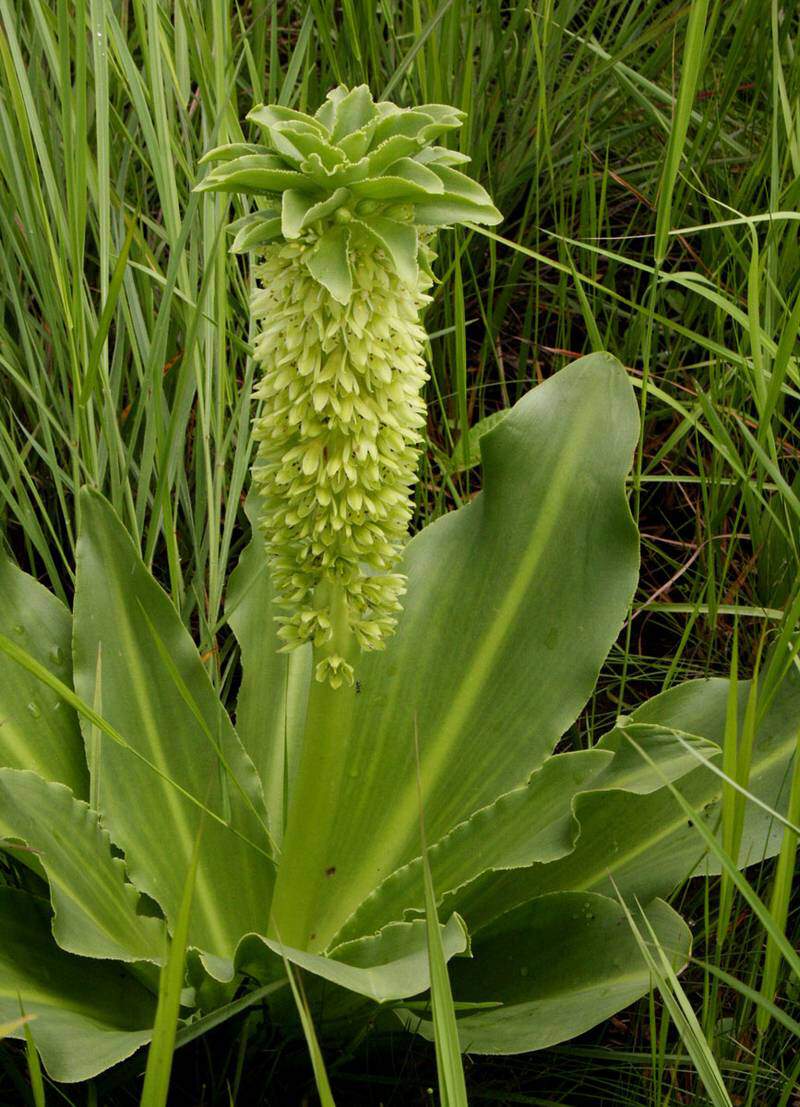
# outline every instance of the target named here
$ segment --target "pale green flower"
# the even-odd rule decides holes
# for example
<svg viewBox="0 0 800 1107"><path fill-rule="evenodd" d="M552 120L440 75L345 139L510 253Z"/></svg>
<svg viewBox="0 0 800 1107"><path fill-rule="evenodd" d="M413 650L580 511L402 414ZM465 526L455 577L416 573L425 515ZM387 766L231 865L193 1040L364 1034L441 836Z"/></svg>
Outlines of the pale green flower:
<svg viewBox="0 0 800 1107"><path fill-rule="evenodd" d="M425 411L421 391L427 375L423 353L425 333L420 321L432 279L430 239L439 227L460 222L495 223L501 218L483 188L452 167L469 160L431 141L462 124L463 113L441 104L405 110L386 102L374 102L367 87L335 89L313 117L281 106L257 107L247 117L264 129L265 145L240 144L213 149L204 160L219 162L198 188L261 196L262 208L235 224L234 252L255 251L259 257L251 312L259 328L253 351L262 371L255 393L261 405L253 429L259 447L253 476L264 502L262 520L276 593L285 610L279 632L287 650L311 640L316 650L316 677L335 686L352 679L357 650L380 648L395 624L405 579L395 571L407 533Z"/></svg>

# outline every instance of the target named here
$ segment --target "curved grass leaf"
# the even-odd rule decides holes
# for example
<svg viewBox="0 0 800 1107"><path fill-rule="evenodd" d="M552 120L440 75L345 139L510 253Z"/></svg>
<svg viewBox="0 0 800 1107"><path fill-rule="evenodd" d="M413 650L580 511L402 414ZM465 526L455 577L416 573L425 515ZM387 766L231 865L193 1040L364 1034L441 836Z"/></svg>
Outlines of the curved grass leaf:
<svg viewBox="0 0 800 1107"><path fill-rule="evenodd" d="M314 1076L315 1084L321 1107L335 1107L335 1103L330 1085L324 1060L306 997L301 984L297 981L295 972L290 962L285 960L285 968L292 995L308 1048Z"/></svg>

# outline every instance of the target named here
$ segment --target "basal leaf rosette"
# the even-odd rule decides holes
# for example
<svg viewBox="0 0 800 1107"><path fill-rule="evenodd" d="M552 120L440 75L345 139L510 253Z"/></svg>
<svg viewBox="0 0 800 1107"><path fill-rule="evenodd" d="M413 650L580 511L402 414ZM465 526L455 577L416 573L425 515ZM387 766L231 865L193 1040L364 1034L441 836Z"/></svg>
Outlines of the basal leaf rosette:
<svg viewBox="0 0 800 1107"><path fill-rule="evenodd" d="M250 194L259 208L234 224L233 252L254 251L258 256L251 310L258 329L253 351L262 371L255 393L261 407L253 427L258 446L254 477L262 502L261 526L268 545L273 580L283 608L279 632L285 649L314 642L317 678L335 686L351 680L358 650L380 648L396 622L405 579L395 570L407 533L425 411L421 390L427 376L421 313L430 299L432 238L440 227L464 222L494 224L501 218L485 190L454 167L470 160L434 141L463 124L463 112L436 103L409 110L373 99L367 86L338 87L313 116L278 105L256 107L247 117L263 130L264 144L233 144L210 151L203 160L217 163L197 190Z"/></svg>

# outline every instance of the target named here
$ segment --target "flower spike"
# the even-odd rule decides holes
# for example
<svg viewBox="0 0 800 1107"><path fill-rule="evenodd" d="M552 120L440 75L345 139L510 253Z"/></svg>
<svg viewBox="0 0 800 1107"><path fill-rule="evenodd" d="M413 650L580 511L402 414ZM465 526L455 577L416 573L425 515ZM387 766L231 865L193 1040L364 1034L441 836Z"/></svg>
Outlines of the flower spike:
<svg viewBox="0 0 800 1107"><path fill-rule="evenodd" d="M336 686L352 680L357 650L381 648L396 622L405 580L395 569L406 538L425 414L421 391L427 376L423 352L425 333L419 318L430 297L431 240L439 228L457 223L496 224L502 218L483 188L455 168L470 160L433 141L462 125L464 113L447 105L429 104L408 110L379 100L364 86L335 88L313 116L280 105L258 106L247 117L262 130L262 144L238 143L209 151L202 160L215 166L195 190L240 193L256 196L259 208L234 224L233 252L255 252L259 258L251 310L259 328L253 351L263 371L255 392L261 406L253 427L258 449L253 475L262 498L261 526L266 538L275 588L284 611L279 633L287 650L311 640L315 646L316 678Z"/></svg>

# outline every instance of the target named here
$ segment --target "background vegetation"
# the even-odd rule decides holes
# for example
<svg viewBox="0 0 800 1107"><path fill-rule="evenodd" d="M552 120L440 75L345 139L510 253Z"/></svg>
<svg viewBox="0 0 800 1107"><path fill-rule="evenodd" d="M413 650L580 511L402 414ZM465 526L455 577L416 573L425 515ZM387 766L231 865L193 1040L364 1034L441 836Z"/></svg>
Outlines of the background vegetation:
<svg viewBox="0 0 800 1107"><path fill-rule="evenodd" d="M456 104L470 115L458 140L506 218L497 233L463 232L442 238L430 332L429 444L417 501L420 522L464 501L481 486L471 429L583 352L604 346L622 359L639 391L644 421L630 492L643 535L641 588L598 689L568 742L588 746L615 715L681 678L730 671L736 642L739 672L751 672L763 643L794 634L800 604L800 509L797 336L800 325L800 14L777 0L312 0L308 3L269 0L0 0L0 509L7 546L21 565L69 600L73 580L76 488L87 481L108 494L201 644L212 676L227 698L236 693L237 657L223 614L226 575L248 535L241 503L249 479L252 364L248 357L246 265L227 254L223 225L242 212L237 199L192 194L199 156L211 145L240 138L244 113L259 99L313 109L333 83L361 83L402 104L433 100ZM720 913L719 888L698 882L676 892L676 905L692 923L697 944L683 984L735 1104L787 1107L797 1102L799 982L781 978L776 1012L756 1019L766 933L742 899ZM471 1102L656 1105L706 1102L683 1035L653 998L574 1043L525 1058L466 1061ZM257 1011L177 1053L174 1103L298 1103L313 1085L306 1046L277 1039ZM327 1064L333 1089L342 1104L430 1104L435 1083L432 1050L380 1027ZM53 1103L135 1103L141 1082L130 1065L87 1092L47 1090ZM777 903L792 875L770 863L748 871L751 882L795 940L800 933L795 901L785 921ZM0 1046L0 1101L33 1103L23 1052Z"/></svg>

